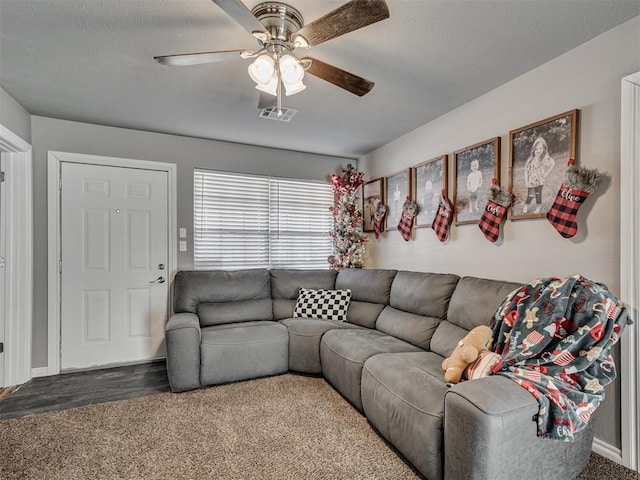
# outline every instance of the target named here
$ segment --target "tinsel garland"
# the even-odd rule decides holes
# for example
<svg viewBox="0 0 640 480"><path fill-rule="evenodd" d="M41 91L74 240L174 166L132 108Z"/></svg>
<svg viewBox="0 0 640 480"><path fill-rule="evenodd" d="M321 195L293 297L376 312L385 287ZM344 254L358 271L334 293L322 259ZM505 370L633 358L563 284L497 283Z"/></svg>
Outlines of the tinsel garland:
<svg viewBox="0 0 640 480"><path fill-rule="evenodd" d="M328 259L331 268L337 270L348 268L361 268L363 264L363 257L365 250L365 245L368 241L368 237L363 232L363 216L359 205L357 193L364 182L364 172L359 172L349 163L346 168L342 170L342 174L333 174L328 178L332 185L337 204L330 209L334 217L334 228L330 234L333 240L334 252Z"/></svg>

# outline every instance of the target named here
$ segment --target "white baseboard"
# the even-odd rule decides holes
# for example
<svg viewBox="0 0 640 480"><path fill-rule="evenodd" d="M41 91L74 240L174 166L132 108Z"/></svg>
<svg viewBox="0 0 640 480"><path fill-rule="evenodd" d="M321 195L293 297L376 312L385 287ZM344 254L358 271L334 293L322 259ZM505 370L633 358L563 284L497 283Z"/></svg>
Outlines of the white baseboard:
<svg viewBox="0 0 640 480"><path fill-rule="evenodd" d="M39 367L37 368L32 368L31 373L31 377L33 378L40 377L49 376L49 374L48 367Z"/></svg>
<svg viewBox="0 0 640 480"><path fill-rule="evenodd" d="M612 461L621 465L624 465L622 457L622 453L621 449L617 448L597 438L594 438L592 446L592 451Z"/></svg>

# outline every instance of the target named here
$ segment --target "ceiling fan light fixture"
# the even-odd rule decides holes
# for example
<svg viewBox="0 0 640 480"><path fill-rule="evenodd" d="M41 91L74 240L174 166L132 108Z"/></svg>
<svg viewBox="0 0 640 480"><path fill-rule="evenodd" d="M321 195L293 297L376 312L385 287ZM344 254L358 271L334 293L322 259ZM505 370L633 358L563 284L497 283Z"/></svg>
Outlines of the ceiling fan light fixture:
<svg viewBox="0 0 640 480"><path fill-rule="evenodd" d="M302 81L290 84L283 81L285 87L286 95L286 96L290 96L300 92L306 89L306 85L303 84Z"/></svg>
<svg viewBox="0 0 640 480"><path fill-rule="evenodd" d="M248 66L248 72L252 80L259 85L265 85L269 83L274 75L275 71L275 66L274 59L270 56L266 54L262 54L252 63Z"/></svg>
<svg viewBox="0 0 640 480"><path fill-rule="evenodd" d="M302 81L304 77L304 69L298 60L291 55L285 54L279 59L279 67L281 78L286 90L286 95L290 96L300 92L306 88Z"/></svg>
<svg viewBox="0 0 640 480"><path fill-rule="evenodd" d="M278 82L279 84L277 73L274 71L271 76L267 82L256 82L256 86L255 88L270 95L277 96Z"/></svg>
<svg viewBox="0 0 640 480"><path fill-rule="evenodd" d="M291 55L285 54L280 58L279 63L279 67L282 79L285 84L289 83L293 84L301 81L304 76L304 71L303 67L299 64L298 60Z"/></svg>

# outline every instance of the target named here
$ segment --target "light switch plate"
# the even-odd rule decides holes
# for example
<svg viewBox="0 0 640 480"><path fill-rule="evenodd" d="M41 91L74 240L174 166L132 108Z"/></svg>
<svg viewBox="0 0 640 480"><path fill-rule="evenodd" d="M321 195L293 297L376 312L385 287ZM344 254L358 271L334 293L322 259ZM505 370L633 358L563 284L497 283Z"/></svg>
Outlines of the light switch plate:
<svg viewBox="0 0 640 480"><path fill-rule="evenodd" d="M182 252L186 252L187 250L187 242L185 241L179 241L179 251Z"/></svg>
<svg viewBox="0 0 640 480"><path fill-rule="evenodd" d="M179 238L186 238L186 228L179 228Z"/></svg>

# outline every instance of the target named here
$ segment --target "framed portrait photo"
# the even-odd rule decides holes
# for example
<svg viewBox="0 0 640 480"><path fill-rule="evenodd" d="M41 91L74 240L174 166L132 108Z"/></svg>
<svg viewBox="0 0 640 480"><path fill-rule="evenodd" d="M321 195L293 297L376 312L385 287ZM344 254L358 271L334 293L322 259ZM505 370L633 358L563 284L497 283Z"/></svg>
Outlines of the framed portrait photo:
<svg viewBox="0 0 640 480"><path fill-rule="evenodd" d="M487 201L490 187L494 176L500 183L500 137L495 138L476 144L454 152L454 197L455 225L478 223L481 217Z"/></svg>
<svg viewBox="0 0 640 480"><path fill-rule="evenodd" d="M366 182L363 186L362 200L363 204L362 208L363 214L363 232L374 232L374 216L377 208L380 203L384 203L384 178L379 178Z"/></svg>
<svg viewBox="0 0 640 480"><path fill-rule="evenodd" d="M402 214L402 206L408 195L411 199L411 169L406 170L386 177L386 192L385 197L387 201L386 230L396 230Z"/></svg>
<svg viewBox="0 0 640 480"><path fill-rule="evenodd" d="M552 205L559 189L564 180L569 158L576 159L579 111L575 109L526 126L510 132L510 141L509 190L514 196L510 216L511 220L534 218L544 218Z"/></svg>
<svg viewBox="0 0 640 480"><path fill-rule="evenodd" d="M415 194L415 200L418 206L418 212L414 223L416 228L427 227L431 227L439 204L440 195L442 190L447 190L448 172L448 155L444 155L421 163L413 167L413 191Z"/></svg>

